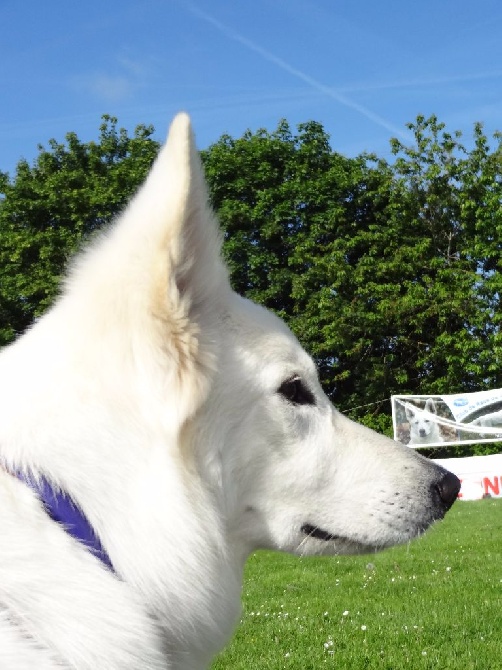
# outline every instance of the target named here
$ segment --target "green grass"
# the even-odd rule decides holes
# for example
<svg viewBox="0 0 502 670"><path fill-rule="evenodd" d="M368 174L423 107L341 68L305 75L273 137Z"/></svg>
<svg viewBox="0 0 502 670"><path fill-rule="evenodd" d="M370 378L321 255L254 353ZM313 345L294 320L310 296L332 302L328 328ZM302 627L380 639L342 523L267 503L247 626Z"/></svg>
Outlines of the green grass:
<svg viewBox="0 0 502 670"><path fill-rule="evenodd" d="M401 670L406 668L452 670L495 670L502 667L502 500L457 503L444 520L429 531L425 537L408 545L370 556L301 559L267 552L255 553L248 562L243 589L243 611L241 623L232 642L213 664L212 670L290 669L307 670L328 667L350 670Z"/></svg>

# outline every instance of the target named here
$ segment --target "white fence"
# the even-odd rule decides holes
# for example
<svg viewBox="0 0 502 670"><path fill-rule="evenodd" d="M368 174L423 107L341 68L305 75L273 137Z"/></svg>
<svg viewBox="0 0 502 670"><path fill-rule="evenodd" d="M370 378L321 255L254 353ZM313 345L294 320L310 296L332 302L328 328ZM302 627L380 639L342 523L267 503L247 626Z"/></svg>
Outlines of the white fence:
<svg viewBox="0 0 502 670"><path fill-rule="evenodd" d="M432 459L437 463L448 469L458 476L462 483L459 499L464 500L474 500L486 497L502 498L502 454L478 456L459 458L437 459Z"/></svg>

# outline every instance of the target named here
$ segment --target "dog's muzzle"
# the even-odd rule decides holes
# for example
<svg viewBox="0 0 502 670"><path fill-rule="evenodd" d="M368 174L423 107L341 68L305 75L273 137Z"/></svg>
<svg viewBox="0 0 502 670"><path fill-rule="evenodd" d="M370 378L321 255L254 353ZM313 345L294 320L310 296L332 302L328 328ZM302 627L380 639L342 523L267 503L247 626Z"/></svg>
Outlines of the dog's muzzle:
<svg viewBox="0 0 502 670"><path fill-rule="evenodd" d="M457 498L461 485L460 480L452 473L438 466L436 466L440 472L440 478L430 486L430 493L434 507L433 515L430 518L430 520L422 530L435 520L442 519L453 504ZM349 538L334 534L330 532L312 524L306 523L301 526L301 530L304 535L326 542L345 541L354 541Z"/></svg>

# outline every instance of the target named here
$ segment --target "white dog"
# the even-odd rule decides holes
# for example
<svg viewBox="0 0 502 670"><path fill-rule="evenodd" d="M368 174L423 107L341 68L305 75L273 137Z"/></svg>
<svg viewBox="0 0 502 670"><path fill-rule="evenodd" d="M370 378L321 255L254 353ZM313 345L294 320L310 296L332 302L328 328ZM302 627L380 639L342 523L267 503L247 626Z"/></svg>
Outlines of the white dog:
<svg viewBox="0 0 502 670"><path fill-rule="evenodd" d="M494 412L485 414L475 419L470 423L474 425L482 427L502 428L502 410Z"/></svg>
<svg viewBox="0 0 502 670"><path fill-rule="evenodd" d="M460 488L456 477L406 448L341 416L321 390L314 365L285 325L271 313L232 293L222 259L217 225L207 205L207 193L187 116L179 115L147 181L117 223L76 262L61 299L37 324L0 356L0 667L4 670L201 670L228 640L239 617L242 574L247 555L258 548L273 548L302 555L370 552L415 538L450 508Z"/></svg>
<svg viewBox="0 0 502 670"><path fill-rule="evenodd" d="M425 404L424 410L406 405L405 408L406 417L410 425L410 444L429 444L442 443L444 440L440 433L438 424L433 415L437 415L437 411L433 398L428 398Z"/></svg>
<svg viewBox="0 0 502 670"><path fill-rule="evenodd" d="M488 413L478 417L467 424L479 427L486 427L494 429L497 428L502 428L502 410ZM500 438L502 434L493 431L489 433L481 432L477 433L481 439L496 439Z"/></svg>

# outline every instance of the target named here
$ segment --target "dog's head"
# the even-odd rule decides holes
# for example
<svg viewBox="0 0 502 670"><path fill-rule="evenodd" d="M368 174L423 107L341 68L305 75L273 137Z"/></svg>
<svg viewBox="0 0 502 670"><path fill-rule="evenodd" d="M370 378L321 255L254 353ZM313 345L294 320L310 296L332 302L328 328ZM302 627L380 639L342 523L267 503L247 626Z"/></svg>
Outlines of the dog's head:
<svg viewBox="0 0 502 670"><path fill-rule="evenodd" d="M458 480L413 451L346 418L333 407L321 388L314 364L282 321L262 308L233 295L225 323L223 364L217 374L201 415L202 437L209 431L216 432L211 444L218 445L218 475L232 532L251 549L257 546L301 553L356 553L372 551L407 541L423 532L433 521L442 517L458 494ZM208 446L201 441L201 454Z"/></svg>
<svg viewBox="0 0 502 670"><path fill-rule="evenodd" d="M149 499L147 476L169 471L169 476L159 476L160 485L185 497L184 509L191 506L200 520L195 530L179 523L172 537L199 533L208 508L215 509L226 539L244 554L260 546L302 553L345 553L375 550L411 539L444 515L458 494L458 479L416 453L341 416L322 391L314 364L284 323L271 313L232 292L220 251L220 235L208 202L207 191L187 116L179 115L147 181L117 223L77 261L62 299L20 344L17 363L39 375L30 383L32 422L48 445L43 457L55 473L65 468L64 481L77 488L86 469L93 472L94 486L108 490L136 477L136 484L127 484L132 493L140 491ZM17 372L19 388L25 406L30 405L25 378ZM177 516L174 504L166 512L166 527ZM33 348L28 345L35 338L46 347ZM52 385L50 395L44 389L49 377ZM32 432L26 431L25 442L33 439ZM20 415L18 437L24 429ZM113 459L114 473L106 464ZM12 386L4 400L10 402Z"/></svg>
<svg viewBox="0 0 502 670"><path fill-rule="evenodd" d="M459 484L456 478L414 452L351 421L335 410L321 388L314 364L284 323L271 313L231 292L219 252L217 226L207 203L204 181L186 117L177 117L170 138L142 194L145 201L155 201L175 170L185 175L182 189L178 184L174 197L179 197L173 235L167 242L167 258L175 260L169 275L161 274L157 289L159 321L164 329L158 337L172 347L173 330L180 336L176 365L181 390L186 383L191 390L180 392L180 396L188 399L185 434L202 485L217 499L229 533L249 551L259 546L305 553L333 553L368 551L406 541L422 532L436 519L441 518L455 499ZM162 161L173 162L176 168L162 167ZM192 343L189 351L184 349L187 339ZM178 319L173 329L173 315Z"/></svg>
<svg viewBox="0 0 502 670"><path fill-rule="evenodd" d="M405 408L406 417L410 425L410 431L412 439L419 441L426 442L431 436L437 432L437 424L431 416L431 414L436 414L436 407L433 399L428 397L423 410L406 405Z"/></svg>

